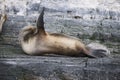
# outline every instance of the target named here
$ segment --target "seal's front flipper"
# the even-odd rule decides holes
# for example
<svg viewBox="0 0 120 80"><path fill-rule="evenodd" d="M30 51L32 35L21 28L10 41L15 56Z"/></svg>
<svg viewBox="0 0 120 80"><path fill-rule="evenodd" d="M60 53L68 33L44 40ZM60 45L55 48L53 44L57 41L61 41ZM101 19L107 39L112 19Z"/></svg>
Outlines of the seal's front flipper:
<svg viewBox="0 0 120 80"><path fill-rule="evenodd" d="M39 33L43 35L43 34L47 34L45 33L44 24L44 12L45 8L43 7L41 12L38 18L36 25L39 32Z"/></svg>

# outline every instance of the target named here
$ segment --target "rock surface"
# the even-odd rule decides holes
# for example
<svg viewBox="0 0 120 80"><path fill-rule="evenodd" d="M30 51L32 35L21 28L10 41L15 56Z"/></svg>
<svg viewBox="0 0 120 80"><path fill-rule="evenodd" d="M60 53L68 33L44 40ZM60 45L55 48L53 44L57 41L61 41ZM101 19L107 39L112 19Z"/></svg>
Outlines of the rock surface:
<svg viewBox="0 0 120 80"><path fill-rule="evenodd" d="M16 0L18 1L10 0L1 0L0 3L1 7L0 8L0 13L7 13L8 17L8 19L5 24L2 36L2 38L0 38L0 43L5 43L9 44L18 45L18 38L19 30L23 27L27 25L35 25L36 21L37 18L40 13L41 9L41 7L45 7L45 13L44 17L45 27L46 31L53 32L62 33L77 37L83 40L83 42L87 44L88 43L97 41L106 45L110 48L111 52L115 53L119 53L120 51L120 6L120 1L118 0L91 0L65 0Z"/></svg>
<svg viewBox="0 0 120 80"><path fill-rule="evenodd" d="M22 57L18 56L20 57L5 58L1 58L0 61L0 80L120 80L120 57L116 58L108 58L94 59L82 58L62 57L51 57L31 56Z"/></svg>

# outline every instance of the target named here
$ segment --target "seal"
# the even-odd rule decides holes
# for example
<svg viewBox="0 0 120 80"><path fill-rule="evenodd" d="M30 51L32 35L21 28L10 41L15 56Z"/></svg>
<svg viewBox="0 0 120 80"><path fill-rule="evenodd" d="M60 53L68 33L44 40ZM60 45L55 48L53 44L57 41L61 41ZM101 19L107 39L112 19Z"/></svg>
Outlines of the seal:
<svg viewBox="0 0 120 80"><path fill-rule="evenodd" d="M23 28L22 29L20 32L20 43L23 50L26 54L33 55L44 55L48 54L46 55L53 54L61 55L72 56L76 56L76 57L80 56L97 57L101 57L96 55L92 54L95 53L99 52L100 56L101 55L105 54L102 57L106 56L107 56L106 51L106 50L101 48L99 49L94 49L90 48L91 45L87 47L88 46L85 46L80 39L74 37L68 36L64 34L54 33L49 33L45 31L44 26L44 18L43 20L44 14L44 9L45 11L44 7L37 21L36 26L27 26Z"/></svg>
<svg viewBox="0 0 120 80"><path fill-rule="evenodd" d="M7 15L5 14L0 14L0 32L1 34L3 25L7 18Z"/></svg>

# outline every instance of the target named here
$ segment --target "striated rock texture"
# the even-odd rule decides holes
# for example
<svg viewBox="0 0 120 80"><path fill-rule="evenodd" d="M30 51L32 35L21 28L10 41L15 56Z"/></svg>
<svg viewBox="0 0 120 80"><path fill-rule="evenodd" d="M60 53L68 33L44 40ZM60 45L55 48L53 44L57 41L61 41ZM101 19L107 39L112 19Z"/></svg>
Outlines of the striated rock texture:
<svg viewBox="0 0 120 80"><path fill-rule="evenodd" d="M0 5L1 5L0 9L0 13L5 13L8 15L8 19L5 24L3 30L4 28L2 35L0 39L0 44L9 44L18 45L18 38L19 30L26 25L35 25L36 21L37 18L41 10L41 7L45 7L45 13L44 17L45 27L46 31L52 32L63 33L73 36L77 37L83 40L86 44L95 41L100 42L108 46L113 53L119 53L120 51L120 6L120 1L118 0L91 0L93 1L89 0L15 0L17 1L11 0L0 0Z"/></svg>
<svg viewBox="0 0 120 80"><path fill-rule="evenodd" d="M111 58L95 59L79 58L57 57L40 57L36 56L28 57L22 57L18 56L20 57L6 58L1 58L0 61L0 80L120 80L120 57L116 58Z"/></svg>

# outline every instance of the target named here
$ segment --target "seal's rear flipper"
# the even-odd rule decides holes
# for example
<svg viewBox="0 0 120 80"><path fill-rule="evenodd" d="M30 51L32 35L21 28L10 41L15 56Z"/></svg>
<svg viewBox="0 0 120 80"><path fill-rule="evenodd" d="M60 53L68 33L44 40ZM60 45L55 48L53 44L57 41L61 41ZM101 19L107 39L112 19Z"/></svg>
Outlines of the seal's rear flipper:
<svg viewBox="0 0 120 80"><path fill-rule="evenodd" d="M105 54L108 52L106 50L98 49L89 49L89 55L88 56L96 58L109 57L109 55Z"/></svg>
<svg viewBox="0 0 120 80"><path fill-rule="evenodd" d="M87 45L87 48L89 52L88 56L99 58L104 57L110 57L110 52L107 48L107 47L101 44L95 43L91 43Z"/></svg>

